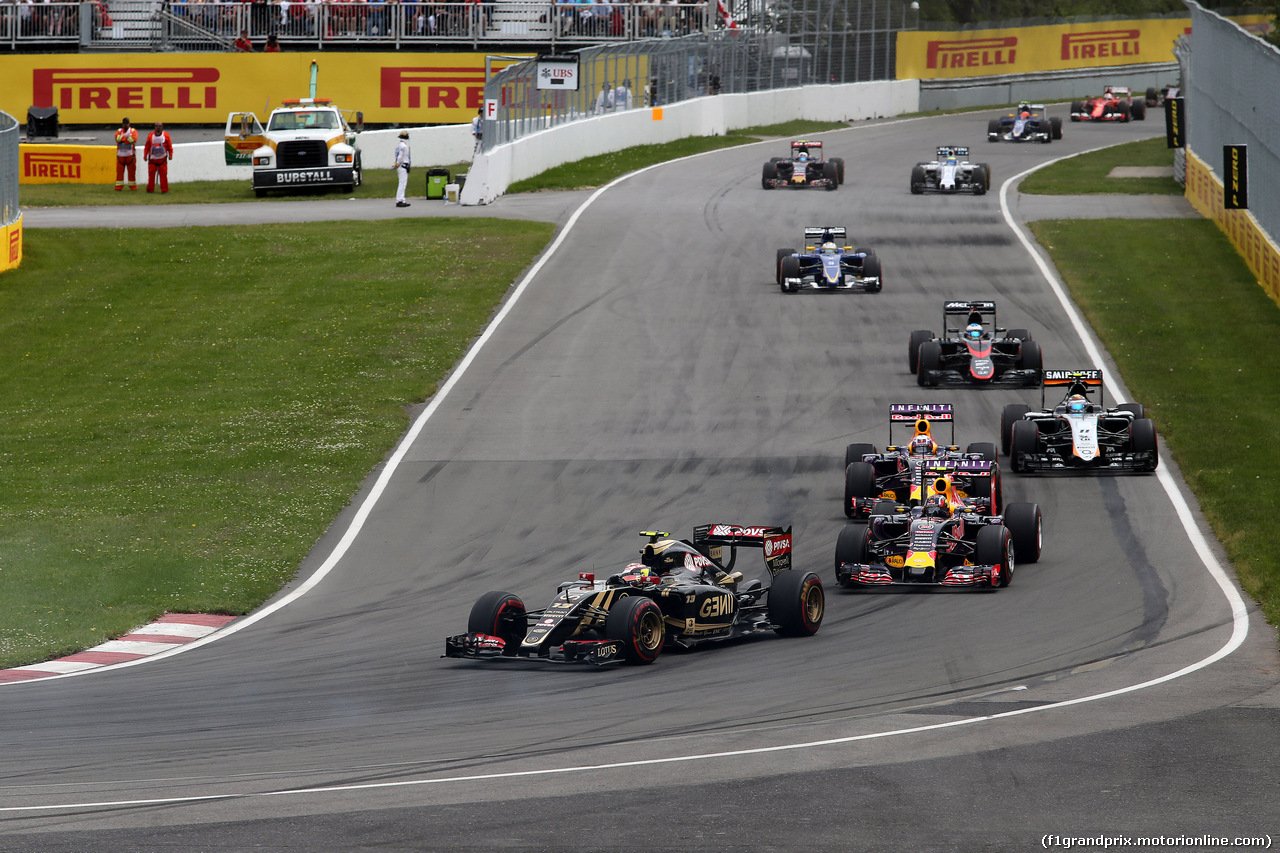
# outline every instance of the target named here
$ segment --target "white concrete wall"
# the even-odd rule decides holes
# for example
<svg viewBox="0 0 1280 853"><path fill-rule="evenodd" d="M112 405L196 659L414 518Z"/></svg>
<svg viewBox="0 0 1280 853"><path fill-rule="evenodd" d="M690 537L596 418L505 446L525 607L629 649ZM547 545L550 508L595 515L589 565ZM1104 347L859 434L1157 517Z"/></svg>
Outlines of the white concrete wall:
<svg viewBox="0 0 1280 853"><path fill-rule="evenodd" d="M728 94L698 98L663 107L661 120L655 119L654 109L639 108L564 124L503 144L475 158L459 200L464 205L486 204L501 196L512 183L534 176L556 165L637 145L663 143L690 136L724 135L728 130L800 119L819 121L851 121L919 111L920 86L918 80L813 86L743 94Z"/></svg>
<svg viewBox="0 0 1280 853"><path fill-rule="evenodd" d="M169 169L169 181L173 183L208 180L230 180L243 179L247 184L251 179L251 166L226 166L223 141L175 144L175 155ZM414 164L424 166L465 162L471 159L474 146L469 123L461 125L410 128L410 149ZM366 131L359 136L362 164L366 170L391 169L394 151L400 129Z"/></svg>

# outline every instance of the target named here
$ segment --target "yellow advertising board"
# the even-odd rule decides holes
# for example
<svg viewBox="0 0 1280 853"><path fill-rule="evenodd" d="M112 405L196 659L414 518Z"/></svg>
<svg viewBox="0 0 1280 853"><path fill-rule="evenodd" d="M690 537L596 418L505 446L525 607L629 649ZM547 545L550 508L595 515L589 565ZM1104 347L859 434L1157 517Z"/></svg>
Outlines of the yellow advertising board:
<svg viewBox="0 0 1280 853"><path fill-rule="evenodd" d="M23 237L22 225L23 221L20 213L16 221L6 226L0 227L0 232L3 236L4 251L0 258L0 272L18 267L22 261L23 249L22 241Z"/></svg>
<svg viewBox="0 0 1280 853"><path fill-rule="evenodd" d="M328 98L344 110L361 111L370 123L441 124L469 122L484 102L485 53L280 53L178 54L32 54L0 57L0 110L22 118L30 106L57 106L59 123L117 126L123 116L140 128L158 120L171 124L222 124L231 111L250 110L264 117L285 98L308 97L311 60L319 62L318 96ZM511 62L494 60L491 66L496 71Z"/></svg>
<svg viewBox="0 0 1280 853"><path fill-rule="evenodd" d="M62 183L105 184L115 183L116 150L114 146L102 146L21 143L19 147L20 158L19 183L24 185ZM139 157L139 167L145 170L145 165Z"/></svg>
<svg viewBox="0 0 1280 853"><path fill-rule="evenodd" d="M1177 37L1191 31L1191 18L1187 17L1098 22L1081 22L1008 29L898 32L896 45L897 79L946 79L1006 75L1175 61L1171 50ZM1267 21L1265 15L1232 16L1236 22L1250 27Z"/></svg>

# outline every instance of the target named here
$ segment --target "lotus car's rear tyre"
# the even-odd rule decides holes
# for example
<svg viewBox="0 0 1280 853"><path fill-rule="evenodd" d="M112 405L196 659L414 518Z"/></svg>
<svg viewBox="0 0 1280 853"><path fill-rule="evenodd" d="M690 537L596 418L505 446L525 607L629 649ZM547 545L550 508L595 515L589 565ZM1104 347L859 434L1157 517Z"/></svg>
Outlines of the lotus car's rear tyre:
<svg viewBox="0 0 1280 853"><path fill-rule="evenodd" d="M807 636L815 634L819 630L825 611L825 593L820 579L815 573L786 570L777 575L770 586L767 605L770 622L774 624L776 633L786 636Z"/></svg>
<svg viewBox="0 0 1280 853"><path fill-rule="evenodd" d="M629 595L616 602L610 610L605 623L605 634L607 639L621 643L623 659L629 664L651 664L660 656L665 639L665 624L661 610L655 602L642 596Z"/></svg>
<svg viewBox="0 0 1280 853"><path fill-rule="evenodd" d="M493 591L485 594L478 599L471 610L468 621L468 633L479 633L501 638L505 644L503 651L503 656L514 656L528 631L526 607L520 598L512 593L501 591Z"/></svg>

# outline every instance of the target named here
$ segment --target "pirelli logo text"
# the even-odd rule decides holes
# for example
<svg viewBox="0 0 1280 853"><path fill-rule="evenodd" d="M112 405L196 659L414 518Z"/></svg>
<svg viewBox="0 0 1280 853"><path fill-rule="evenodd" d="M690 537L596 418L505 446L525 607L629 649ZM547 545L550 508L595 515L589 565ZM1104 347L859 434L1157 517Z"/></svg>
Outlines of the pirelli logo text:
<svg viewBox="0 0 1280 853"><path fill-rule="evenodd" d="M143 109L191 110L217 108L217 82L221 74L217 68L127 68L38 68L33 70L32 90L33 103L42 106L56 106L65 110L107 109L112 110Z"/></svg>
<svg viewBox="0 0 1280 853"><path fill-rule="evenodd" d="M474 110L482 106L484 99L484 68L473 69L442 67L382 67L380 83L380 107L385 108L445 108Z"/></svg>
<svg viewBox="0 0 1280 853"><path fill-rule="evenodd" d="M36 178L58 179L78 182L82 177L82 156L78 153L57 153L42 151L23 151L21 155L22 177L27 179Z"/></svg>
<svg viewBox="0 0 1280 853"><path fill-rule="evenodd" d="M956 41L929 41L927 51L927 68L934 69L982 68L1013 65L1016 61L1018 38L1014 36L1005 37Z"/></svg>
<svg viewBox="0 0 1280 853"><path fill-rule="evenodd" d="M1063 34L1061 44L1061 61L1091 60L1130 57L1140 56L1139 30L1135 29L1114 30Z"/></svg>
<svg viewBox="0 0 1280 853"><path fill-rule="evenodd" d="M9 233L8 248L8 261L11 266L16 266L21 259L22 239L22 230L18 227L12 227Z"/></svg>

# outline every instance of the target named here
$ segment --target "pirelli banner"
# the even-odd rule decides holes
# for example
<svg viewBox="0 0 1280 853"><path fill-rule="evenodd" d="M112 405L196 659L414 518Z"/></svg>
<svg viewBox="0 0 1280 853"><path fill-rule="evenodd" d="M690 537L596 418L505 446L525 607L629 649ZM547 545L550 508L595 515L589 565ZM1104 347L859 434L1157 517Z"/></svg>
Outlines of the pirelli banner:
<svg viewBox="0 0 1280 853"><path fill-rule="evenodd" d="M262 118L285 98L308 97L311 60L319 61L317 96L328 98L344 110L361 111L370 123L444 124L469 122L484 103L485 53L282 53L234 54L49 54L0 57L0 110L22 117L30 106L57 106L60 123L116 126L125 115L140 129L159 119L167 124L223 124L231 111L253 111ZM492 62L495 71L511 62Z"/></svg>
<svg viewBox="0 0 1280 853"><path fill-rule="evenodd" d="M896 45L897 79L943 79L1005 75L1174 61L1172 50L1175 39L1191 30L1191 18L1187 17L1062 24L1020 28L965 31L932 31L898 32ZM1266 15L1243 15L1230 18L1243 25L1267 21Z"/></svg>
<svg viewBox="0 0 1280 853"><path fill-rule="evenodd" d="M114 146L61 145L57 144L22 143L19 147L19 181L21 185L65 183L106 184L114 183L115 176L116 150ZM139 168L146 168L139 157Z"/></svg>
<svg viewBox="0 0 1280 853"><path fill-rule="evenodd" d="M22 218L20 214L15 222L5 226L0 226L0 235L3 235L3 255L0 255L0 272L18 267L22 261L23 251L23 241Z"/></svg>

